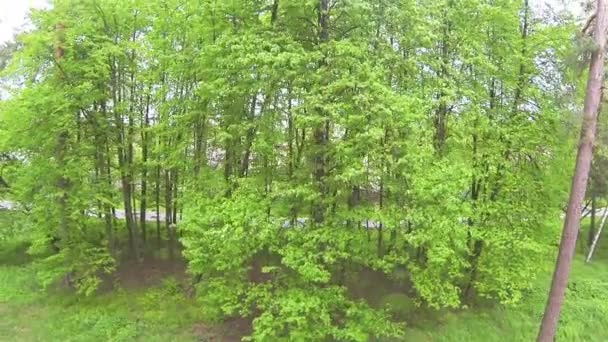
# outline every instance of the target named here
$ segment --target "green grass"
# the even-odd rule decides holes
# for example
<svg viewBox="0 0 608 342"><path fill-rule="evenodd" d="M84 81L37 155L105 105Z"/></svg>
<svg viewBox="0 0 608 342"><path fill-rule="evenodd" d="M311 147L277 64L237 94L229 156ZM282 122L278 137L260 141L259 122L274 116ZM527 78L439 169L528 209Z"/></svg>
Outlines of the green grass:
<svg viewBox="0 0 608 342"><path fill-rule="evenodd" d="M19 226L18 213L5 211L0 211L0 225L3 229L0 238L0 342L9 341L170 341L199 341L217 329L210 325L201 326L202 320L200 307L195 301L186 297L178 282L171 278L167 278L161 283L151 287L140 287L116 290L112 292L88 297L76 296L60 286L44 290L40 287L36 274L36 261L27 253L28 239L27 230Z"/></svg>
<svg viewBox="0 0 608 342"><path fill-rule="evenodd" d="M83 298L59 289L43 290L36 284L35 265L23 250L28 246L18 239L4 240L0 245L0 333L0 341L192 341L222 341L213 338L221 328L206 324L200 304L186 297L176 281L169 277L156 286L141 288L121 289L108 293ZM554 260L548 260L539 266L542 275L518 306L487 306L461 311L445 311L425 314L423 318L409 317L409 321L417 322L408 327L406 341L534 341L546 301ZM558 341L608 341L608 241L601 240L592 264L583 263L583 249L578 254L574 263L569 289L559 325ZM390 302L399 300L405 303L396 309L400 315L416 315L418 311L411 308L408 300L390 298ZM587 233L584 226L582 236Z"/></svg>
<svg viewBox="0 0 608 342"><path fill-rule="evenodd" d="M422 327L411 330L407 341L535 341L539 325L547 298L551 272L550 267L545 268L543 276L537 282L536 286L529 292L521 303L514 307L499 306L494 308L474 309L464 312L443 314L436 323L427 323ZM608 304L605 300L608 296L608 266L605 259L592 264L585 264L581 256L578 256L574 264L569 288L559 324L558 341L608 341Z"/></svg>
<svg viewBox="0 0 608 342"><path fill-rule="evenodd" d="M37 287L32 266L0 266L0 341L197 341L192 327L202 320L199 313L200 309L176 289L175 282L167 281L163 284L155 287L137 290L119 291L87 298L78 297L58 290L44 291Z"/></svg>
<svg viewBox="0 0 608 342"><path fill-rule="evenodd" d="M551 259L540 265L542 272L535 285L519 305L510 307L498 306L490 308L474 309L462 312L438 314L435 321L409 330L407 341L441 341L450 342L523 341L534 341L544 311L555 260ZM579 250L574 261L568 289L558 328L557 341L608 341L608 240L600 238L597 249L592 262L588 264L584 262L585 244L578 244ZM584 220L581 237L586 241L589 221Z"/></svg>

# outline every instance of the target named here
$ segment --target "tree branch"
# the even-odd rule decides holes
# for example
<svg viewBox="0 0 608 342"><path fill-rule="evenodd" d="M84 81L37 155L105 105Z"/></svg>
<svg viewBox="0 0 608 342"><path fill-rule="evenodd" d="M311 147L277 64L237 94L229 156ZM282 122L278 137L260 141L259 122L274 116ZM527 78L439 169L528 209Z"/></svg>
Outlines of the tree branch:
<svg viewBox="0 0 608 342"><path fill-rule="evenodd" d="M592 23L595 19L597 15L597 13L593 13L587 20L584 26L583 25L582 33L585 34L589 34L589 32L588 31Z"/></svg>

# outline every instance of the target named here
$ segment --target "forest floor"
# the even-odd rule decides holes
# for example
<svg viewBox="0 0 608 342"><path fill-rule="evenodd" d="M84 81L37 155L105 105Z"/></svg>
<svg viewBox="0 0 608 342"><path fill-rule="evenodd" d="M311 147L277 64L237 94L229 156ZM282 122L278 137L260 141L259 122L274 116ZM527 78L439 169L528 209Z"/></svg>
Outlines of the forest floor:
<svg viewBox="0 0 608 342"><path fill-rule="evenodd" d="M247 323L240 320L215 324L202 315L199 304L185 295L183 262L169 262L149 259L144 266L127 263L121 264L115 275L121 286L110 286L89 297L78 297L59 287L44 291L37 285L35 264L25 252L24 245L17 240L0 244L0 337L0 341L210 341L236 341L248 328ZM547 260L541 267L541 274L535 285L517 306L486 305L460 311L438 311L419 319L411 319L405 341L533 341L544 308L554 260ZM559 329L559 341L608 341L608 251L608 241L600 241L599 250L591 264L584 263L582 254L577 255Z"/></svg>

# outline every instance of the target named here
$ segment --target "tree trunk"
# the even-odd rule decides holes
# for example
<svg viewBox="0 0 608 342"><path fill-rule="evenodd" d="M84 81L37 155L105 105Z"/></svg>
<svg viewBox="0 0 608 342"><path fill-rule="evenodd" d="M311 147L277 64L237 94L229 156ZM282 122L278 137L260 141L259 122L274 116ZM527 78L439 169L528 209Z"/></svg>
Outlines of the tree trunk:
<svg viewBox="0 0 608 342"><path fill-rule="evenodd" d="M386 157L385 145L388 138L388 131L385 127L384 137L381 139L380 143L383 148L381 160L381 167L379 197L379 210L382 212L384 206L385 188L384 184ZM380 258L384 256L384 238L383 234L384 222L378 222L377 250L377 254Z"/></svg>
<svg viewBox="0 0 608 342"><path fill-rule="evenodd" d="M252 98L248 116L247 121L251 127L248 128L245 140L245 151L241 163L240 177L246 177L248 174L251 155L251 150L252 146L255 136L256 132L255 121L255 112L257 101L258 94L256 92Z"/></svg>
<svg viewBox="0 0 608 342"><path fill-rule="evenodd" d="M168 242L168 246L169 257L172 261L174 257L173 243L172 220L172 186L171 182L172 178L169 170L165 170L165 220L167 232Z"/></svg>
<svg viewBox="0 0 608 342"><path fill-rule="evenodd" d="M225 146L224 151L225 151L224 160L224 176L227 186L228 184L225 194L226 197L230 197L232 193L233 187L234 185L231 179L233 171L234 143L234 138L230 138L225 142Z"/></svg>
<svg viewBox="0 0 608 342"><path fill-rule="evenodd" d="M591 259L602 231L606 221L606 219L608 216L608 211L605 211L602 218L600 225L597 232L594 237L592 242L590 246L589 252L586 259L587 264Z"/></svg>
<svg viewBox="0 0 608 342"><path fill-rule="evenodd" d="M463 300L468 302L471 298L471 290L472 290L478 275L478 270L479 258L481 255L483 248L483 240L476 240L474 243L473 252L470 258L471 269L468 281L466 286L463 292Z"/></svg>
<svg viewBox="0 0 608 342"><path fill-rule="evenodd" d="M587 247L590 248L593 242L593 241L595 234L595 228L596 208L596 198L595 194L592 194L590 220L590 225L588 235Z"/></svg>
<svg viewBox="0 0 608 342"><path fill-rule="evenodd" d="M94 177L96 184L97 185L98 185L102 182L100 174L100 168L99 157L100 153L98 145L99 146L100 146L96 140L97 148L95 152L96 161L94 173ZM97 199L96 215L98 219L102 218L103 209L103 205L101 199Z"/></svg>
<svg viewBox="0 0 608 342"><path fill-rule="evenodd" d="M99 171L99 186L101 186L105 198L104 202L100 204L100 213L103 217L105 222L106 237L108 242L107 248L110 253L114 254L114 242L112 208L111 204L108 202L112 196L112 188L110 170L109 165L107 165L108 159L108 138L101 126L99 122L106 118L106 108L105 103L102 103L100 107L101 113L103 114L101 118L95 118L95 139L97 146L97 168Z"/></svg>
<svg viewBox="0 0 608 342"><path fill-rule="evenodd" d="M596 48L591 57L584 109L584 113L574 174L572 182L569 201L561 239L560 247L548 301L540 328L538 338L538 342L550 342L554 340L562 304L567 286L572 260L576 245L576 238L580 224L581 208L585 194L591 162L593 145L596 130L598 109L601 98L601 91L603 79L606 36L606 5L605 0L597 0L596 28L594 37Z"/></svg>
<svg viewBox="0 0 608 342"><path fill-rule="evenodd" d="M200 168L206 164L206 144L205 139L206 119L203 113L202 117L198 118L195 125L194 140L195 149L194 154L195 165L194 166L194 173L197 177L200 173Z"/></svg>
<svg viewBox="0 0 608 342"><path fill-rule="evenodd" d="M132 190L131 165L129 162L131 159L132 147L129 136L125 137L125 133L129 133L124 126L124 116L117 111L118 104L122 102L122 97L120 85L121 77L120 72L116 72L115 63L112 63L112 102L114 113L114 118L116 127L117 143L117 154L120 172L126 223L129 234L129 239L131 250L138 261L139 259L139 248L137 239L138 237L136 223L133 216L132 196L133 192Z"/></svg>
<svg viewBox="0 0 608 342"><path fill-rule="evenodd" d="M271 10L271 24L273 25L275 24L278 17L278 14L279 0L274 0L273 3Z"/></svg>
<svg viewBox="0 0 608 342"><path fill-rule="evenodd" d="M124 207L126 223L129 234L129 240L132 251L135 257L139 260L140 255L138 238L138 234L136 226L135 218L133 214L132 195L133 193L131 183L131 179L128 173L129 172L121 171L121 181ZM122 148L119 147L119 165L122 170L125 166L124 156Z"/></svg>
<svg viewBox="0 0 608 342"><path fill-rule="evenodd" d="M520 62L520 67L517 86L515 90L514 100L513 105L513 112L516 113L519 107L523 91L525 87L528 78L526 68L526 64L523 58L521 63ZM524 6L523 21L521 25L521 32L522 42L521 53L522 57L524 57L527 52L527 41L529 30L529 19L528 19L530 10L529 5L529 0L524 0Z"/></svg>
<svg viewBox="0 0 608 342"><path fill-rule="evenodd" d="M67 241L69 230L70 221L69 216L69 200L68 195L70 188L70 180L65 174L65 169L66 165L65 158L67 154L67 150L69 139L68 131L64 129L59 132L57 139L57 144L55 154L60 175L56 182L56 186L61 194L58 198L59 216L60 224L58 234L59 239L58 244L60 248L67 245ZM64 25L60 23L56 26L57 34L57 40L55 43L54 56L58 64L63 59L64 53L63 45L64 43ZM63 73L58 77L63 80Z"/></svg>
<svg viewBox="0 0 608 342"><path fill-rule="evenodd" d="M105 154L106 160L105 167L106 165L107 185L109 190L108 194L113 201L114 198L114 194L112 190L114 186L111 169L111 156L110 141L108 137L106 137L106 147ZM115 249L118 244L118 241L116 231L117 231L116 216L116 207L112 204L108 204L107 210L109 211L108 215L109 215L112 225L113 229L112 240L112 245ZM104 102L104 113L105 111L105 104Z"/></svg>
<svg viewBox="0 0 608 342"><path fill-rule="evenodd" d="M134 241L137 245L135 250L137 258L139 258L139 240L140 236L138 230L137 208L135 194L136 194L134 170L134 120L133 116L134 96L131 94L131 108L128 114L128 126L126 139L127 147L124 166L125 164L126 168L125 173L127 174L129 185L129 196L132 202L130 210L132 223L133 227ZM133 76L131 76L131 83L134 83ZM131 92L134 93L134 86L132 86Z"/></svg>
<svg viewBox="0 0 608 342"><path fill-rule="evenodd" d="M173 193L172 196L173 203L172 204L172 218L171 222L174 224L178 223L177 222L178 208L178 189L179 191L178 184L179 180L178 179L178 171L176 169L171 172L172 176L172 180L171 185ZM177 237L174 234L173 238Z"/></svg>
<svg viewBox="0 0 608 342"><path fill-rule="evenodd" d="M146 220L147 198L147 176L148 144L148 134L145 130L149 125L149 119L150 99L148 95L146 106L143 123L143 128L141 133L142 145L142 161L141 184L140 214L140 223L142 235L142 240L145 245L146 242Z"/></svg>
<svg viewBox="0 0 608 342"><path fill-rule="evenodd" d="M156 168L155 191L156 216L156 236L159 249L161 245L161 238L160 207L160 197L161 175L161 170L160 165L157 165Z"/></svg>
<svg viewBox="0 0 608 342"><path fill-rule="evenodd" d="M443 153L445 142L447 138L447 118L449 110L445 91L441 90L439 94L439 104L434 117L435 135L434 137L435 149L439 154ZM450 8L445 8L445 16L443 26L443 36L441 44L441 59L440 78L447 78L449 73L448 69L450 48L449 43L451 24L448 17ZM451 8L451 2L449 4Z"/></svg>
<svg viewBox="0 0 608 342"><path fill-rule="evenodd" d="M326 151L329 135L329 122L323 109L319 109L319 115L323 118L322 122L316 126L313 134L316 151L314 152L313 165L313 176L319 192L319 198L314 202L312 210L313 218L315 223L323 223L326 209L325 197L328 191L326 184L326 161L327 155ZM320 28L319 33L319 40L322 44L329 40L329 0L319 0L318 23ZM320 68L325 65L325 61L322 61L319 66Z"/></svg>

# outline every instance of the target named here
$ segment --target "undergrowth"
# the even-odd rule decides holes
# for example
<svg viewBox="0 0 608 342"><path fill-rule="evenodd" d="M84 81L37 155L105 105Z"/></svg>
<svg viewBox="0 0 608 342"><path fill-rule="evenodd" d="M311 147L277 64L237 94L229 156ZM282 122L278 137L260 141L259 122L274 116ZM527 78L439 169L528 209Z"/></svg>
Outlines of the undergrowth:
<svg viewBox="0 0 608 342"><path fill-rule="evenodd" d="M168 277L155 286L131 289L120 289L88 297L77 296L59 287L43 290L38 284L35 272L36 262L31 263L24 249L28 246L18 239L1 242L0 266L0 341L222 341L220 330L230 330L210 323L199 303L187 297L182 284L173 277ZM405 317L409 323L404 341L534 341L547 296L553 264L553 259L541 264L542 276L535 282L535 286L525 294L524 300L516 306L501 306L482 304L466 310L455 311L449 310L424 313L424 317ZM558 341L604 341L608 340L608 274L608 249L602 241L592 263L586 265L581 249L575 260L565 303L559 325ZM402 296L386 295L379 304L390 306L396 315L418 315L421 311L412 307L410 301Z"/></svg>
<svg viewBox="0 0 608 342"><path fill-rule="evenodd" d="M24 266L0 266L0 314L3 318L0 322L0 341L7 341L194 341L198 339L193 330L194 325L201 321L198 308L180 292L175 291L175 281L167 280L158 286L136 290L118 290L110 293L88 297L78 297L59 289L53 289L45 292L37 286L32 264Z"/></svg>

